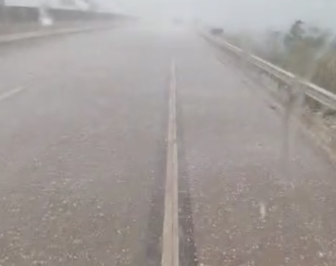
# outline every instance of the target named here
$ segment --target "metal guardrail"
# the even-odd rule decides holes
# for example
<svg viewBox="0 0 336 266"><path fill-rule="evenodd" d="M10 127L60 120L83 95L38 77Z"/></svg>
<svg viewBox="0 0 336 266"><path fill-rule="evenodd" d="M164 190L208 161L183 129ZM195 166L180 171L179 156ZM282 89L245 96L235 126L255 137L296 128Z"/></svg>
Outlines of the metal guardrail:
<svg viewBox="0 0 336 266"><path fill-rule="evenodd" d="M268 62L252 54L250 54L224 40L214 36L207 35L203 35L206 39L213 43L217 46L222 48L224 47L228 50L234 53L240 57L247 57L242 59L248 60L251 64L255 66L260 70L277 79L288 85L298 84L300 88L304 90L304 94L318 102L324 106L336 111L336 95L314 84L304 80L287 71Z"/></svg>

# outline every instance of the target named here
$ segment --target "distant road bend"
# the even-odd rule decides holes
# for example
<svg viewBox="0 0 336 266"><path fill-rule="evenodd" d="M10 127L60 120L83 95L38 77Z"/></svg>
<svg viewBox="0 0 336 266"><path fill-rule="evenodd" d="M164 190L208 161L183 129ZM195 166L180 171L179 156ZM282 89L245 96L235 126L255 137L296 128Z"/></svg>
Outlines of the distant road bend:
<svg viewBox="0 0 336 266"><path fill-rule="evenodd" d="M213 49L190 29L176 27L158 28L147 26L128 26L109 30L90 32L25 43L20 45L0 47L0 170L0 265L121 266L131 265L144 266L249 266L299 266L334 265L336 260L336 171L316 145L309 140L301 137L295 140L287 166L282 165L283 127L281 115L273 110L258 91L258 84L246 81L243 72L224 55L224 63L217 60Z"/></svg>

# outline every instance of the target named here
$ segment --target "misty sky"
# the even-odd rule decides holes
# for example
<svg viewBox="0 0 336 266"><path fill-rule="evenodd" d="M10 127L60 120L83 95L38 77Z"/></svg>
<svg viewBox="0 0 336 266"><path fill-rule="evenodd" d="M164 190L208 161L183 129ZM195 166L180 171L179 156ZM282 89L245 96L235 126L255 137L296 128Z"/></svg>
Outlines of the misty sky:
<svg viewBox="0 0 336 266"><path fill-rule="evenodd" d="M197 17L211 24L221 25L225 28L236 29L254 29L258 30L268 28L283 28L287 27L296 19L300 19L330 28L336 29L336 0L98 0L103 3L120 10L124 10L128 13L140 15L155 19L161 18L167 18L175 16L190 18Z"/></svg>

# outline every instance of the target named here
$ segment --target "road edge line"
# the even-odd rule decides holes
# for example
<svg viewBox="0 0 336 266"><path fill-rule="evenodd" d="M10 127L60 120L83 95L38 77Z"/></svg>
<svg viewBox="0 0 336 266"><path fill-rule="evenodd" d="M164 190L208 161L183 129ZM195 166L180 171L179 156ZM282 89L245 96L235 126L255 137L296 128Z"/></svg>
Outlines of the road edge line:
<svg viewBox="0 0 336 266"><path fill-rule="evenodd" d="M169 111L168 124L167 147L166 181L165 189L164 216L163 228L162 247L162 257L161 266L179 266L179 238L178 203L178 165L177 142L176 110L176 65L174 60L172 60L171 65L170 73L169 96Z"/></svg>
<svg viewBox="0 0 336 266"><path fill-rule="evenodd" d="M0 102L5 100L16 95L17 94L23 91L26 88L21 87L19 87L8 91L1 94L0 95Z"/></svg>

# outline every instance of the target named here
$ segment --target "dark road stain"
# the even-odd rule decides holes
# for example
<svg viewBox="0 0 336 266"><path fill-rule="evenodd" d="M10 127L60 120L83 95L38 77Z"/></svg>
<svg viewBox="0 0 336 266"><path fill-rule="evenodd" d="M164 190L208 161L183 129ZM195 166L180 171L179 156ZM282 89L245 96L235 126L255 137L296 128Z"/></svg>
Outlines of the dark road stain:
<svg viewBox="0 0 336 266"><path fill-rule="evenodd" d="M166 139L168 124L168 86L163 95L166 106L164 106L162 113L161 125L163 134L164 134L161 139L157 144L159 157L160 155L157 171L158 174L153 184L150 205L150 211L147 231L145 235L145 256L144 260L141 265L138 262L132 265L155 266L160 266L162 257L162 237L163 231L164 209L165 184L166 178L166 160L167 146Z"/></svg>
<svg viewBox="0 0 336 266"><path fill-rule="evenodd" d="M162 178L166 175L161 175L163 176L157 178L154 184L150 210L149 221L148 225L147 234L145 238L146 243L146 247L145 262L140 265L147 266L157 266L161 265L161 257L162 253L161 246L161 242L163 230L164 205L164 184L165 178ZM165 168L160 172L165 173Z"/></svg>
<svg viewBox="0 0 336 266"><path fill-rule="evenodd" d="M178 193L179 201L179 225L180 229L179 236L179 250L180 266L197 266L198 262L196 248L194 238L194 225L192 211L192 201L190 193L190 179L189 177L185 153L184 138L182 119L183 114L181 106L179 99L177 94L177 138L178 142L179 182L179 195Z"/></svg>

